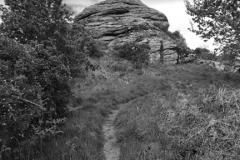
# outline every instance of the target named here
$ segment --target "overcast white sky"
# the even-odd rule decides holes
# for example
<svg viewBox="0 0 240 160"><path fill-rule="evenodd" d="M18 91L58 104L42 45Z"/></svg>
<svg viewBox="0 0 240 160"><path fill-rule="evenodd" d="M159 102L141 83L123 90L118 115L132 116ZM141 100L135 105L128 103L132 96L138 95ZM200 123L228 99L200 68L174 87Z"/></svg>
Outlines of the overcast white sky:
<svg viewBox="0 0 240 160"><path fill-rule="evenodd" d="M212 41L205 42L200 38L193 33L187 30L190 26L190 22L189 24L190 17L186 14L185 9L184 0L142 0L142 2L146 4L146 5L159 11L165 14L167 17L169 21L170 26L169 30L172 31L179 30L181 33L186 39L187 43L190 48L203 47L207 47L211 50L214 48L212 44ZM63 0L64 2L73 7L73 8L77 13L81 12L84 8L97 3L104 0ZM0 0L0 4L3 4L3 0Z"/></svg>

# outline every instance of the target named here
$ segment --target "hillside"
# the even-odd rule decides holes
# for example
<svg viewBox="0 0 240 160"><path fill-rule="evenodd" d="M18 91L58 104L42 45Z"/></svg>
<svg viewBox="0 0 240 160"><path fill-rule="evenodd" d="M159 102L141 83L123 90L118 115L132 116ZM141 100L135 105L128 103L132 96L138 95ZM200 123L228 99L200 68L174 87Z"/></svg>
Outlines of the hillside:
<svg viewBox="0 0 240 160"><path fill-rule="evenodd" d="M87 85L88 87L83 90L79 89L76 84L74 89L76 95L82 98L81 107L74 112L72 117L63 128L64 134L61 138L54 141L46 149L53 160L62 159L95 159L117 159L123 160L128 159L172 159L193 159L197 158L202 159L224 159L224 157L238 156L239 119L238 100L240 95L238 90L240 77L229 73L220 72L213 68L203 64L199 65L194 63L170 66L168 65L160 65L137 70L112 72L111 68L107 68L92 72L92 83ZM100 81L99 77L106 77Z"/></svg>

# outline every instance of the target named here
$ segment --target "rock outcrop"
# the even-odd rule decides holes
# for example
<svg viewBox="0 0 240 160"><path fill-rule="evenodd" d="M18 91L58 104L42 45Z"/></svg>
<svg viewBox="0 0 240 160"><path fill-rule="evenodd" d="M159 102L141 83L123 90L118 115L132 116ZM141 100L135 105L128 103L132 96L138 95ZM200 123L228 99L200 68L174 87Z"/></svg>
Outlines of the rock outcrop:
<svg viewBox="0 0 240 160"><path fill-rule="evenodd" d="M160 43L162 40L164 48L172 48L177 47L173 39L169 37L168 33L167 33L169 25L167 18L164 14L154 9L150 8L144 4L139 0L107 0L96 4L84 9L80 14L75 17L75 23L84 25L84 28L89 31L95 39L101 41L103 45L107 46L107 48L111 50L115 47L113 46L122 45L127 42L148 43L151 49L150 53L152 61L159 59L159 55ZM177 55L175 51L168 49L164 51L164 61L168 63L176 63Z"/></svg>

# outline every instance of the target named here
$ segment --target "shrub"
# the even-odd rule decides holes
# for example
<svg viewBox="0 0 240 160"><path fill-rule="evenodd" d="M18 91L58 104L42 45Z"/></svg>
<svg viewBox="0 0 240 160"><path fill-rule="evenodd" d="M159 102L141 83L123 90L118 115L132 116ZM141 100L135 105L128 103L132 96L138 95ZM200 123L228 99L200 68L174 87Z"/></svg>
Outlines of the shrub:
<svg viewBox="0 0 240 160"><path fill-rule="evenodd" d="M44 44L33 42L29 44L21 44L18 42L4 36L0 36L0 46L1 50L0 55L0 136L0 157L4 159L27 159L27 157L31 159L41 154L41 148L43 147L45 139L51 137L60 132L58 126L63 123L69 112L68 108L72 94L69 83L72 78L83 74L82 69L82 65L86 60L87 50L82 49L86 45L80 46L76 45L78 41L75 37L71 36L74 32L74 30L67 32L66 37L55 32L55 41L52 42L44 46ZM84 41L88 40L87 38L82 36Z"/></svg>
<svg viewBox="0 0 240 160"><path fill-rule="evenodd" d="M84 46L84 50L83 50L85 54L87 54L89 57L94 58L99 58L103 56L103 52L101 51L100 51L99 47L94 39L88 36L86 37L85 38L82 45Z"/></svg>
<svg viewBox="0 0 240 160"><path fill-rule="evenodd" d="M42 148L46 139L60 132L59 127L68 115L69 111L68 108L72 94L69 84L71 79L82 74L82 66L85 62L88 56L95 56L98 52L97 46L94 41L89 38L79 26L72 26L71 13L61 0L33 1L34 0L26 1L17 0L5 2L8 8L0 6L2 22L0 26L0 127L0 159L35 159L35 157L42 153ZM78 43L80 38L83 43ZM92 44L96 46L91 48Z"/></svg>
<svg viewBox="0 0 240 160"><path fill-rule="evenodd" d="M41 146L42 141L45 137L53 135L57 132L57 125L64 119L71 94L70 88L68 84L70 77L70 72L68 67L62 62L62 56L58 56L54 55L54 49L48 49L50 50L35 48L33 46L20 44L14 40L1 36L0 39L0 43L2 52L0 52L0 91L0 124L1 132L0 137L1 157L4 159L26 159L26 155L31 158L33 153L37 155L40 151L34 151L30 148L34 146Z"/></svg>
<svg viewBox="0 0 240 160"><path fill-rule="evenodd" d="M196 58L199 58L207 60L217 60L218 59L216 55L212 53L208 49L204 48L196 48L193 53L194 54L198 57Z"/></svg>
<svg viewBox="0 0 240 160"><path fill-rule="evenodd" d="M71 30L69 34L70 35L69 40L70 38L72 42L74 42L73 46L80 52L83 52L84 54L85 55L92 58L99 58L103 56L103 51L101 51L100 46L100 44L96 41L93 38L90 33L86 30L85 30L83 25L81 24L74 23L72 26Z"/></svg>
<svg viewBox="0 0 240 160"><path fill-rule="evenodd" d="M131 43L127 43L122 46L118 46L114 48L117 52L117 55L118 57L126 59L130 61L134 64L136 68L141 68L149 63L149 52L150 48L149 45L145 44L138 44L134 42L129 42Z"/></svg>

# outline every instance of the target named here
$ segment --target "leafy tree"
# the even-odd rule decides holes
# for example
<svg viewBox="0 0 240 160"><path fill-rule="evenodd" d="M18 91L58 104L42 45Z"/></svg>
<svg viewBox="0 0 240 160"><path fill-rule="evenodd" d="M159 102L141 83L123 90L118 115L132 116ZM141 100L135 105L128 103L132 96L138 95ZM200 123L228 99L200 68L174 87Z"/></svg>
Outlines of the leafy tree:
<svg viewBox="0 0 240 160"><path fill-rule="evenodd" d="M1 30L5 35L9 37L17 40L22 43L28 43L31 41L36 41L39 43L46 41L46 39L48 42L50 38L53 38L55 33L58 32L63 33L67 31L68 23L72 21L71 17L73 13L67 7L67 6L62 4L62 0L40 0L42 1L34 0L5 0L5 4L8 7L1 6L0 9L3 12L1 16L3 22L1 25Z"/></svg>
<svg viewBox="0 0 240 160"><path fill-rule="evenodd" d="M178 47L182 48L183 50L187 50L188 49L185 37L179 32L181 31L175 31L171 33L172 35L172 37L175 41Z"/></svg>
<svg viewBox="0 0 240 160"><path fill-rule="evenodd" d="M30 44L35 47L46 49L50 52L43 56L43 53L39 53L39 58L45 59L49 56L62 56L62 61L63 59L65 65L69 65L71 68L71 73L76 76L76 67L79 71L79 67L84 60L82 52L77 51L74 45L74 39L71 37L73 34L71 29L73 20L72 19L73 12L66 5L62 3L62 0L40 0L42 1L34 0L5 0L5 5L8 7L0 6L0 11L2 11L1 17L3 22L0 26L0 33L23 44Z"/></svg>
<svg viewBox="0 0 240 160"><path fill-rule="evenodd" d="M205 48L197 47L199 48L197 48L192 52L195 54L197 58L201 58L207 60L217 60L217 56L209 50Z"/></svg>
<svg viewBox="0 0 240 160"><path fill-rule="evenodd" d="M5 37L1 35L0 40L1 51L0 54L0 119L0 143L1 151L0 158L5 159L22 159L22 156L16 156L13 151L15 150L16 155L18 155L24 151L16 148L22 148L22 142L26 142L35 134L33 129L29 129L33 126L30 125L36 126L37 129L40 125L37 123L30 123L35 118L40 118L42 114L41 113L46 111L42 102L42 97L41 97L43 88L39 84L37 73L37 66L41 65L41 60L34 57L33 50L26 50L26 48L15 41Z"/></svg>
<svg viewBox="0 0 240 160"><path fill-rule="evenodd" d="M192 25L190 30L200 36L206 40L213 37L215 41L221 45L221 51L230 54L235 54L239 53L240 49L240 44L239 46L240 40L240 1L236 0L194 0L192 3L187 0L185 0L186 7L187 9L187 13L192 16L192 20L196 25Z"/></svg>
<svg viewBox="0 0 240 160"><path fill-rule="evenodd" d="M62 0L5 0L7 7L1 6L0 9L3 13L1 16L3 22L0 26L0 120L0 159L34 159L31 154L37 155L40 150L34 150L33 145L42 147L39 142L45 137L56 133L57 129L57 124L65 117L68 110L69 99L71 95L69 83L72 77L79 76L75 73L80 73L82 64L85 59L84 53L81 48L74 45L77 43L76 38L72 36L77 32L72 30L71 17L71 12L62 4Z"/></svg>
<svg viewBox="0 0 240 160"><path fill-rule="evenodd" d="M190 52L190 48L187 45L185 37L179 32L181 31L176 31L172 32L168 32L168 34L173 40L174 38L175 44L176 42L176 47L167 48L163 48L161 49L160 47L160 51L163 53L166 50L173 50L177 52L178 56L177 63L180 63L181 59L183 59L189 55L191 51Z"/></svg>

